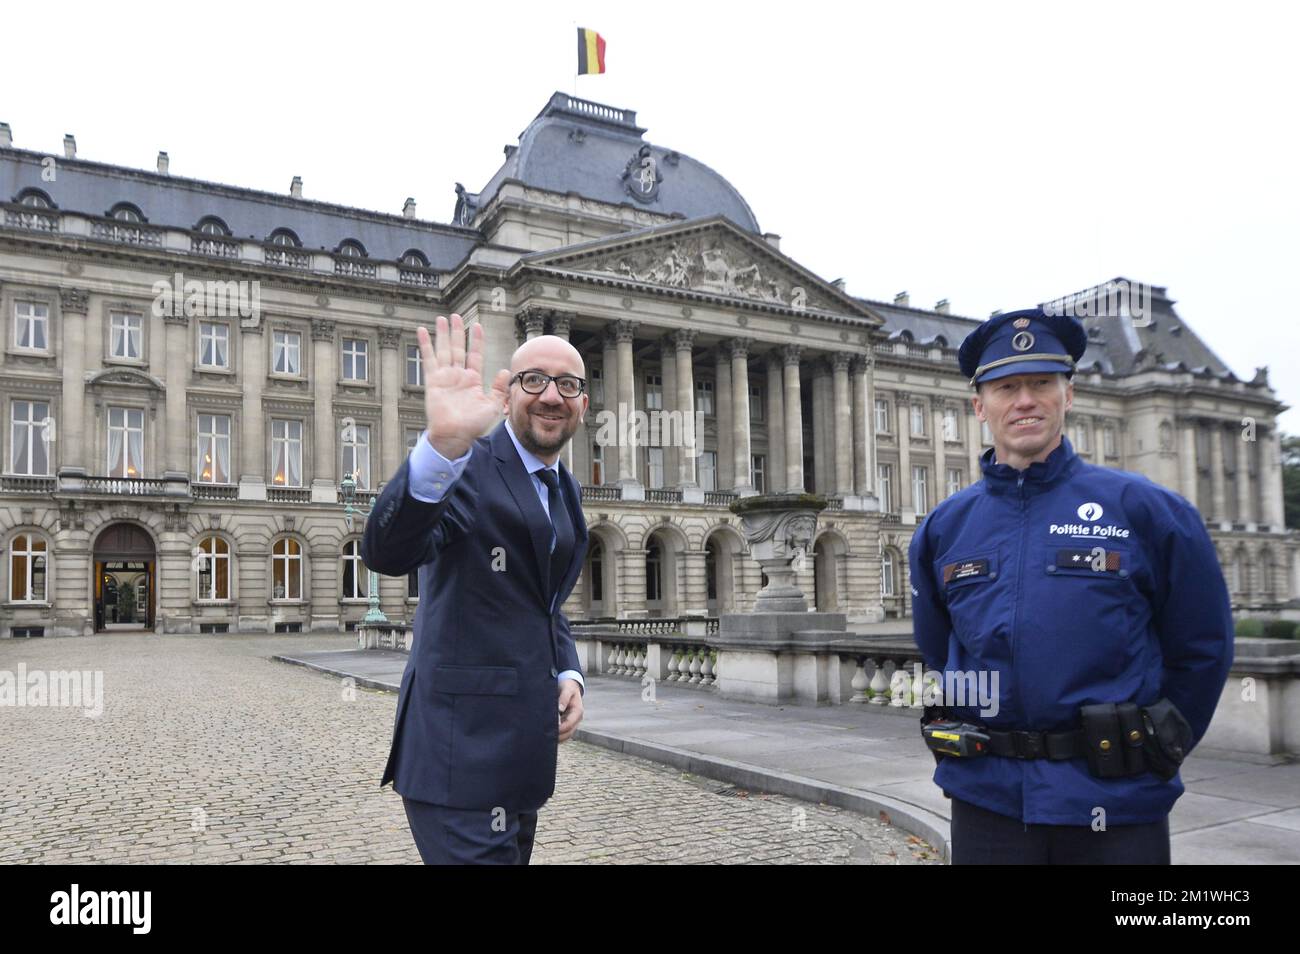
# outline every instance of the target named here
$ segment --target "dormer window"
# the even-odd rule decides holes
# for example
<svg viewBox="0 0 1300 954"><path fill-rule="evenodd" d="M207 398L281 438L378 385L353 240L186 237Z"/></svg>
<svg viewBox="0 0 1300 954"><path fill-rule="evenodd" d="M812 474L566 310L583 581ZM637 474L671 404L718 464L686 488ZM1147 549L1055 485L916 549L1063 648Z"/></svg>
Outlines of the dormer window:
<svg viewBox="0 0 1300 954"><path fill-rule="evenodd" d="M414 249L410 249L403 254L400 261L402 265L418 268L429 268L429 263L427 258L421 251Z"/></svg>
<svg viewBox="0 0 1300 954"><path fill-rule="evenodd" d="M197 231L205 235L216 236L230 236L231 232L222 219L213 216L209 216L204 218L198 223Z"/></svg>
<svg viewBox="0 0 1300 954"><path fill-rule="evenodd" d="M30 188L22 191L17 198L19 204L32 208L40 208L42 209L53 208L53 204L48 195L38 189Z"/></svg>
<svg viewBox="0 0 1300 954"><path fill-rule="evenodd" d="M146 220L139 208L129 203L118 203L109 211L109 217L119 222L134 223L141 223Z"/></svg>
<svg viewBox="0 0 1300 954"><path fill-rule="evenodd" d="M363 258L368 257L367 252L359 242L349 239L341 243L336 252L343 256L351 258Z"/></svg>
<svg viewBox="0 0 1300 954"><path fill-rule="evenodd" d="M301 242L298 238L295 233L288 229L281 228L274 231L271 235L269 239L270 244L278 246L289 247L301 247Z"/></svg>

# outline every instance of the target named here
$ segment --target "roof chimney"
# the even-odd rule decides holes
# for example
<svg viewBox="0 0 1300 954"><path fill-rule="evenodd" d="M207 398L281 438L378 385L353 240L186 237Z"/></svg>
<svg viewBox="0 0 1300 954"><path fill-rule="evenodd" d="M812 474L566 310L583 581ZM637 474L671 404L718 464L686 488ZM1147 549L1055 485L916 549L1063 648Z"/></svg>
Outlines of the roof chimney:
<svg viewBox="0 0 1300 954"><path fill-rule="evenodd" d="M413 197L407 197L402 210L404 217L412 219L416 218L416 203Z"/></svg>
<svg viewBox="0 0 1300 954"><path fill-rule="evenodd" d="M71 134L65 134L64 141L64 146L65 158L71 159L75 159L77 150L75 137Z"/></svg>
<svg viewBox="0 0 1300 954"><path fill-rule="evenodd" d="M295 175L292 180L290 188L290 195L295 198L302 198L302 180L300 176Z"/></svg>
<svg viewBox="0 0 1300 954"><path fill-rule="evenodd" d="M946 315L950 313L950 308L948 299L944 298L935 303L934 310L937 313Z"/></svg>
<svg viewBox="0 0 1300 954"><path fill-rule="evenodd" d="M843 277L835 279L831 283L832 286L841 293L845 293L846 287L846 281Z"/></svg>
<svg viewBox="0 0 1300 954"><path fill-rule="evenodd" d="M909 295L907 291L904 291L897 293L894 299L894 304L905 307L909 305Z"/></svg>
<svg viewBox="0 0 1300 954"><path fill-rule="evenodd" d="M157 170L159 174L165 175L169 174L169 159L167 151L159 151L157 158Z"/></svg>
<svg viewBox="0 0 1300 954"><path fill-rule="evenodd" d="M12 146L12 135L10 125L6 122L0 122L0 147L8 148Z"/></svg>
<svg viewBox="0 0 1300 954"><path fill-rule="evenodd" d="M762 237L770 246L779 251L781 237L778 233L764 233Z"/></svg>

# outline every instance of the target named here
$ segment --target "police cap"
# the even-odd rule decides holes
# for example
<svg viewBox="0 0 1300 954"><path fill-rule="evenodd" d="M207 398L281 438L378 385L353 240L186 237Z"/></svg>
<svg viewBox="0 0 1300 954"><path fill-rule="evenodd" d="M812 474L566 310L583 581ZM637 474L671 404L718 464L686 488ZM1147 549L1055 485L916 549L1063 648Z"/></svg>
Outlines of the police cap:
<svg viewBox="0 0 1300 954"><path fill-rule="evenodd" d="M1012 375L1051 372L1072 375L1087 346L1087 335L1080 321L1068 315L1048 315L1040 307L996 315L982 323L966 337L960 347L958 357L961 372L972 385Z"/></svg>

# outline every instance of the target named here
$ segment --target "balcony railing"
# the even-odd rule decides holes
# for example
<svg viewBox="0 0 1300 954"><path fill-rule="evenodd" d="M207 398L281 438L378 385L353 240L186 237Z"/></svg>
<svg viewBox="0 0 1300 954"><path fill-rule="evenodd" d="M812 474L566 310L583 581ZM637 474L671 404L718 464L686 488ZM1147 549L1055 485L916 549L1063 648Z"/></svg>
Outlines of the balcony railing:
<svg viewBox="0 0 1300 954"><path fill-rule="evenodd" d="M309 488L267 487L267 500L271 502L296 503L309 503L311 499L311 492Z"/></svg>
<svg viewBox="0 0 1300 954"><path fill-rule="evenodd" d="M306 270L311 270L311 256L308 252L288 246L272 245L265 245L264 250L264 259L267 265Z"/></svg>
<svg viewBox="0 0 1300 954"><path fill-rule="evenodd" d="M0 475L0 492L28 494L41 494L53 492L57 486L57 478L53 476Z"/></svg>
<svg viewBox="0 0 1300 954"><path fill-rule="evenodd" d="M238 485L230 484L214 484L192 483L191 488L194 499L211 500L238 500Z"/></svg>
<svg viewBox="0 0 1300 954"><path fill-rule="evenodd" d="M126 478L99 476L88 476L83 479L85 492L129 496L162 495L166 493L167 481L161 478Z"/></svg>
<svg viewBox="0 0 1300 954"><path fill-rule="evenodd" d="M131 223L115 220L92 220L90 237L125 244L152 247L161 247L163 243L163 229L139 223Z"/></svg>
<svg viewBox="0 0 1300 954"><path fill-rule="evenodd" d="M433 272L408 268L399 268L399 282L404 285L424 287L437 287L439 283L438 276Z"/></svg>
<svg viewBox="0 0 1300 954"><path fill-rule="evenodd" d="M621 489L615 486L581 485L581 499L596 501L616 501L621 499Z"/></svg>
<svg viewBox="0 0 1300 954"><path fill-rule="evenodd" d="M725 492L705 492L705 505L724 506L729 506L731 502L738 499L739 495L735 493Z"/></svg>
<svg viewBox="0 0 1300 954"><path fill-rule="evenodd" d="M377 278L378 272L378 266L374 263L345 256L335 258L334 263L335 274L371 279Z"/></svg>
<svg viewBox="0 0 1300 954"><path fill-rule="evenodd" d="M43 232L59 232L59 217L58 213L47 210L16 204L6 204L4 211L4 223L6 227Z"/></svg>
<svg viewBox="0 0 1300 954"><path fill-rule="evenodd" d="M658 489L646 489L646 501L652 503L658 503L662 504L671 503L681 503L683 499L683 494L681 490Z"/></svg>
<svg viewBox="0 0 1300 954"><path fill-rule="evenodd" d="M241 253L241 243L233 240L204 234L193 236L191 242L191 252L198 254L221 258L238 259Z"/></svg>

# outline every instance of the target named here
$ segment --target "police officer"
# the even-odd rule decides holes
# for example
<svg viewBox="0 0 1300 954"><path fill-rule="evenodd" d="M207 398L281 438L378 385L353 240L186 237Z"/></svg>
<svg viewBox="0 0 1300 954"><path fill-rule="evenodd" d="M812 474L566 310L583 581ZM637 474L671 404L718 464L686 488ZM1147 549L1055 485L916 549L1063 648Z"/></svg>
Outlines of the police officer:
<svg viewBox="0 0 1300 954"><path fill-rule="evenodd" d="M1183 790L1176 766L1206 732L1232 660L1233 623L1226 586L1202 517L1187 500L1139 475L1090 464L1078 457L1062 429L1074 395L1071 378L1088 340L1078 320L1033 309L995 316L971 332L959 350L959 366L974 388L973 411L992 431L994 446L980 458L984 478L939 504L917 529L909 549L915 637L927 669L943 673L948 695L924 711L923 732L938 761L934 780L951 799L953 863L1170 863L1168 813ZM979 678L997 691L986 706L951 694Z"/></svg>

